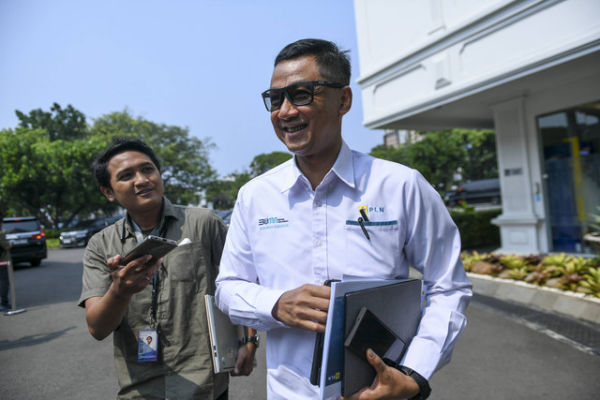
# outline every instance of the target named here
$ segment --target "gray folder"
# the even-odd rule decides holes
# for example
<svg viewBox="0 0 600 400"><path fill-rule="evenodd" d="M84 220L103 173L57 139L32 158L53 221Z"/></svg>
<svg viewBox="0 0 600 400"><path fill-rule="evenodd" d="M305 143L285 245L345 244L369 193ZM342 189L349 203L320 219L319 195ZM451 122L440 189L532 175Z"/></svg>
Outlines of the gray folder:
<svg viewBox="0 0 600 400"><path fill-rule="evenodd" d="M409 345L411 340L417 332L421 317L421 299L422 285L420 280L408 279L399 283L346 293L345 298L345 309L344 338L347 337L361 308L366 307ZM343 374L342 395L349 395L365 387L371 385L376 374L372 366L365 360L359 357L344 347L344 367Z"/></svg>

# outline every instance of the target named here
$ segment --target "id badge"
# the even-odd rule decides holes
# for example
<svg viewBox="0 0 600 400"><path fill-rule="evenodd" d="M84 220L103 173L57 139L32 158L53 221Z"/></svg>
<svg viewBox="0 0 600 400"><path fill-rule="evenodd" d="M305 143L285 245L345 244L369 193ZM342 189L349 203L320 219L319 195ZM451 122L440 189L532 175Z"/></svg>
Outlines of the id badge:
<svg viewBox="0 0 600 400"><path fill-rule="evenodd" d="M158 351L158 335L156 330L149 327L138 332L138 362L152 362L157 361Z"/></svg>

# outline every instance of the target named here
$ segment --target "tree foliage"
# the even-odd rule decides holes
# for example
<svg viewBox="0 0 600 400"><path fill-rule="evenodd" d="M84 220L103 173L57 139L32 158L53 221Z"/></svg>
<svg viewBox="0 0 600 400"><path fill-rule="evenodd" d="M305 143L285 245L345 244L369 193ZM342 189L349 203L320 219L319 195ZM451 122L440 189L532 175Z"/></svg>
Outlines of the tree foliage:
<svg viewBox="0 0 600 400"><path fill-rule="evenodd" d="M458 134L463 136L463 140L466 144L466 158L463 165L464 177L468 180L475 180L495 178L498 177L498 167L496 149L495 135L493 131L487 130L455 130Z"/></svg>
<svg viewBox="0 0 600 400"><path fill-rule="evenodd" d="M39 109L35 109L26 114L18 110L14 111L19 119L19 126L28 130L35 129L42 129L46 131L50 140L72 140L82 138L87 136L87 127L85 115L70 105L63 109L59 104L53 103L49 112Z"/></svg>
<svg viewBox="0 0 600 400"><path fill-rule="evenodd" d="M0 196L3 202L3 207L8 209L7 214L18 215L34 215L39 217L47 227L57 227L61 224L68 224L78 215L91 213L102 208L110 208L99 194L89 169L92 158L105 144L101 141L84 138L72 140L51 140L47 131L40 129L31 129L20 127L13 130L0 130L0 168L3 172L0 178Z"/></svg>
<svg viewBox="0 0 600 400"><path fill-rule="evenodd" d="M279 165L292 157L290 153L276 151L269 153L263 153L254 157L249 166L249 169L245 171L232 173L224 179L211 181L207 188L206 194L207 200L213 204L213 208L220 210L225 210L233 207L235 203L239 189L246 183L253 178Z"/></svg>
<svg viewBox="0 0 600 400"><path fill-rule="evenodd" d="M207 200L213 204L213 208L219 210L225 210L233 208L240 188L252 178L248 172L243 172L239 173L237 172L231 174L225 178L212 181L208 185L206 192Z"/></svg>
<svg viewBox="0 0 600 400"><path fill-rule="evenodd" d="M402 145L397 148L393 148L382 145L373 148L370 154L375 157L397 162L418 170L443 196L453 185L462 183L468 180L477 180L497 177L498 172L497 167L494 132L487 130L474 130L454 129L448 130L423 133L423 139L415 143ZM455 182L455 175L458 171L462 174L462 180Z"/></svg>
<svg viewBox="0 0 600 400"><path fill-rule="evenodd" d="M255 177L275 167L292 158L292 154L284 152L275 151L270 153L265 153L255 156L250 164L250 169L249 173L251 177Z"/></svg>
<svg viewBox="0 0 600 400"><path fill-rule="evenodd" d="M135 118L126 111L110 113L95 120L90 132L94 136L106 137L110 140L115 136L121 136L138 137L149 145L156 153L161 163L161 171L165 187L165 195L172 201L179 204L198 204L197 192L206 188L208 183L216 178L216 172L209 164L209 152L215 146L209 141L190 136L188 129L175 126L155 123L140 117Z"/></svg>
<svg viewBox="0 0 600 400"><path fill-rule="evenodd" d="M28 114L16 110L20 122L18 127L0 131L0 207L4 209L7 215L36 215L43 221L45 226L55 228L70 223L75 217L84 218L94 213L111 213L117 207L103 198L90 168L94 157L109 144L114 136L133 136L141 138L153 148L161 161L166 195L176 203L197 203L197 192L206 187L207 183L215 177L215 171L209 166L208 155L212 145L208 142L189 136L188 129L156 123L140 118L134 118L127 111L111 113L99 118L89 127L85 122L85 116L70 105L63 109L56 102L48 113L40 109L33 110Z"/></svg>

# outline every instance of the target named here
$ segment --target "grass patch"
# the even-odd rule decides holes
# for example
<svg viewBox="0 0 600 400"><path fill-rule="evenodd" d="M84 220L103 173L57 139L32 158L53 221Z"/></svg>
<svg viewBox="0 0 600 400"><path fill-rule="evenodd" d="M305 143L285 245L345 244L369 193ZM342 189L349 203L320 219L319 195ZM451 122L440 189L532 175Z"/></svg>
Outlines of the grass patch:
<svg viewBox="0 0 600 400"><path fill-rule="evenodd" d="M59 248L60 246L60 242L58 238L47 238L46 241L47 248Z"/></svg>

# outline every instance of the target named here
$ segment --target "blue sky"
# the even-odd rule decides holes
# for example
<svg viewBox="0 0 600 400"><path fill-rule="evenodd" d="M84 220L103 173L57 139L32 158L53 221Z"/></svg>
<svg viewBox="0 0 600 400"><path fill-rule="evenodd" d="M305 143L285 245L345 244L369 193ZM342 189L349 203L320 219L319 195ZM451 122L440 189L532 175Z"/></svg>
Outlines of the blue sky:
<svg viewBox="0 0 600 400"><path fill-rule="evenodd" d="M187 127L194 136L210 139L218 147L211 152L211 163L221 176L247 168L253 157L261 153L286 150L274 134L259 94L269 86L274 57L283 46L300 38L315 37L331 40L350 52L353 70L352 85L354 101L351 111L344 117L343 136L352 148L367 152L382 141L382 132L369 130L362 126L363 117L359 86L355 83L359 73L353 0L307 0L297 1L241 0L154 1L150 0L93 0L87 1L65 0L0 0L0 129L17 126L16 109L26 112L36 108L49 109L52 103L71 104L90 119L127 108L134 116L141 116L154 122Z"/></svg>

